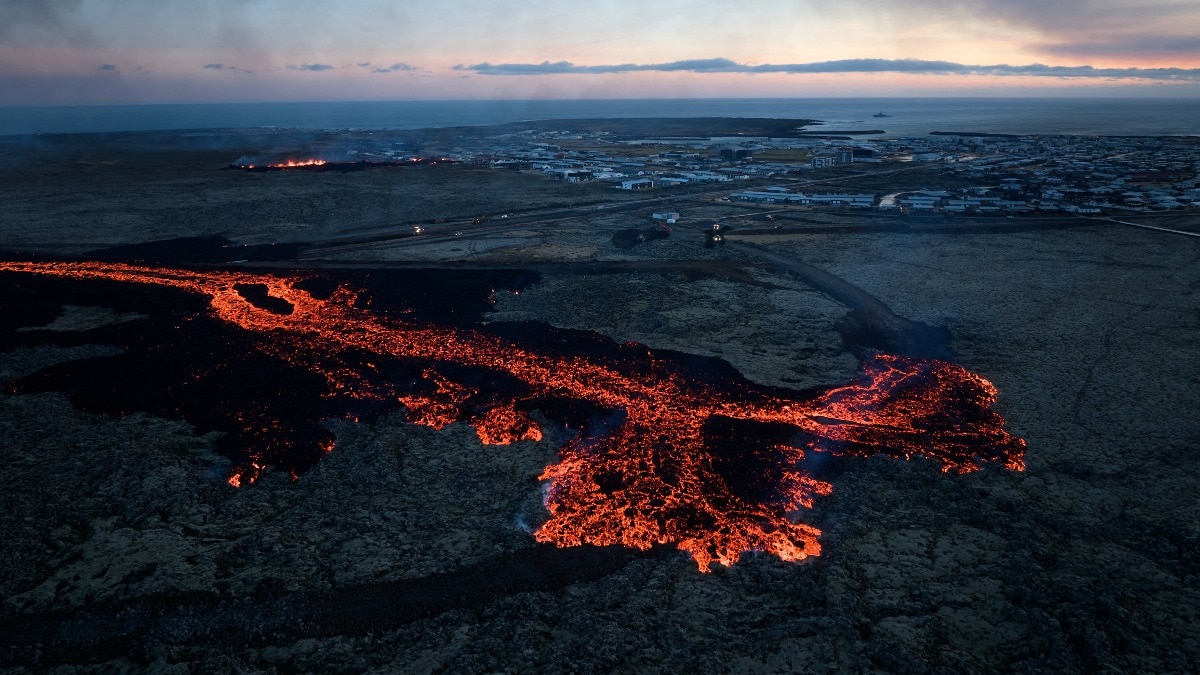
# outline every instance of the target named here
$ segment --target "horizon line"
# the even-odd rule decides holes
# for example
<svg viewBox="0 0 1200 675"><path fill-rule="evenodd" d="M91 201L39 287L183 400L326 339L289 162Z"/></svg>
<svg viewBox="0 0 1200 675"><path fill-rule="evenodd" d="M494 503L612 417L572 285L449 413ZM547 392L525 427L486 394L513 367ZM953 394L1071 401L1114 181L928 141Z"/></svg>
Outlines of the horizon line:
<svg viewBox="0 0 1200 675"><path fill-rule="evenodd" d="M1130 93L1029 94L1017 95L1006 92L994 94L933 94L894 96L854 95L832 96L741 96L647 97L529 98L466 98L352 99L313 99L186 101L158 102L22 104L0 104L0 109L138 107L257 105L373 104L418 103L506 103L529 102L594 102L617 101L801 101L856 100L1045 100L1063 99L1084 100L1188 101L1200 101L1200 94L1173 96L1147 96Z"/></svg>

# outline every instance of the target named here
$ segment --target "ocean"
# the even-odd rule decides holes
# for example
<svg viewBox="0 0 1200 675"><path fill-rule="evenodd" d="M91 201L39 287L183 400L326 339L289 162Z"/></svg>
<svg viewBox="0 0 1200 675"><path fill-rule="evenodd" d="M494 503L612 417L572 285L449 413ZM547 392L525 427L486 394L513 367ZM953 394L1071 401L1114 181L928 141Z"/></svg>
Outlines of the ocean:
<svg viewBox="0 0 1200 675"><path fill-rule="evenodd" d="M1200 100L1160 99L908 98L796 99L689 99L439 101L204 104L49 107L0 107L0 135L265 127L304 128L406 129L486 125L537 119L656 117L756 117L820 119L828 130L884 130L887 137L922 135L934 131L1103 135L1200 135Z"/></svg>

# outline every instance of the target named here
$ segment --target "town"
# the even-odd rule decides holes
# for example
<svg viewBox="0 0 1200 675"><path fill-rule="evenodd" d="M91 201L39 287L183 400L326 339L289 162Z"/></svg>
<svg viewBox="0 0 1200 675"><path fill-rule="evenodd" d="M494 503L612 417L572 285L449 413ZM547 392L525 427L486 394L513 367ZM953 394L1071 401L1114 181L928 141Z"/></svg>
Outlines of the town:
<svg viewBox="0 0 1200 675"><path fill-rule="evenodd" d="M980 214L1108 214L1162 212L1200 207L1200 140L1186 138L1008 135L935 132L927 136L878 139L812 132L796 137L739 136L620 138L607 131L525 129L460 143L440 151L444 158L499 170L538 174L559 182L610 184L614 190L651 194L702 184L709 191L729 185L723 201L789 206L870 209L903 213ZM358 160L383 161L423 151L381 138L369 141L355 133L358 143L351 152ZM918 171L923 184L914 190L905 179L890 183L885 177Z"/></svg>

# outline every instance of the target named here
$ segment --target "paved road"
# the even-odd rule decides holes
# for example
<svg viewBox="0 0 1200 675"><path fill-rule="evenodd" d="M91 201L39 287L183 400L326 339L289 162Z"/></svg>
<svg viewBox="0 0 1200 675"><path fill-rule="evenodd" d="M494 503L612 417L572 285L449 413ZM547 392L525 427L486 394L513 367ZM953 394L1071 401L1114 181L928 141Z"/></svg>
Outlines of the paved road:
<svg viewBox="0 0 1200 675"><path fill-rule="evenodd" d="M450 220L444 223L429 225L421 224L425 231L419 235L414 235L414 223L396 224L363 231L331 236L313 242L298 258L314 258L331 253L367 249L384 245L419 245L455 241L465 237L500 234L513 230L547 226L568 219L634 210L657 204L682 200L710 200L716 195L724 195L736 189L729 183L722 183L716 188L692 192L671 191L647 198L560 209L553 209L516 214L506 218L494 217L485 223L475 224L470 218ZM865 177L887 176L921 167L908 166L816 179L791 179L787 181L802 187L859 179Z"/></svg>
<svg viewBox="0 0 1200 675"><path fill-rule="evenodd" d="M1080 216L1082 218L1104 222L1108 222L1164 232L1192 237L1200 237L1200 232L1192 232L1167 228L1156 226L1120 220L1110 217Z"/></svg>
<svg viewBox="0 0 1200 675"><path fill-rule="evenodd" d="M677 192L649 198L568 208L529 212L513 215L506 218L494 217L484 223L474 224L471 219L457 219L433 225L420 225L425 231L418 236L413 233L414 224L398 224L349 234L337 235L315 241L299 258L311 258L331 253L373 248L383 245L418 245L454 241L467 237L505 233L509 231L547 226L564 220L639 209L655 204L727 193L730 188L726 185L719 189L681 194Z"/></svg>
<svg viewBox="0 0 1200 675"><path fill-rule="evenodd" d="M814 267L795 258L758 245L726 239L727 245L769 261L780 269L791 274L836 301L850 308L851 312L838 322L837 329L847 343L881 350L891 353L922 357L951 358L951 334L947 328L932 326L896 315L885 303L865 290L827 271Z"/></svg>

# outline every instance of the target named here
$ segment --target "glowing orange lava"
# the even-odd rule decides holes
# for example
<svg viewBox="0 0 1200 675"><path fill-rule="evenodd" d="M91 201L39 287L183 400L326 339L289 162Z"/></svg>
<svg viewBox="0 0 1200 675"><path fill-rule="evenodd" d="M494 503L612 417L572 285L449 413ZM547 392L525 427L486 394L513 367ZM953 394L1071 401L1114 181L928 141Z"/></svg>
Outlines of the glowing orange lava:
<svg viewBox="0 0 1200 675"><path fill-rule="evenodd" d="M0 271L161 285L209 297L212 315L248 331L271 336L260 348L272 356L325 377L330 391L405 405L411 423L439 428L461 420L473 425L482 444L541 440L543 428L526 413L541 401L567 398L619 413L599 432L583 430L561 449L559 462L545 468L547 520L534 534L536 540L560 546L617 544L642 549L668 542L689 553L703 572L714 562L731 566L746 551L762 551L792 561L819 554L818 529L798 521L798 515L833 488L802 469L813 453L858 456L925 457L938 461L945 472L969 473L991 463L1022 471L1025 442L1005 432L1003 419L990 409L998 394L989 381L947 362L883 355L868 360L858 380L815 396L738 381L713 383L688 372L669 359L636 349L638 358L589 359L587 355L551 356L475 330L399 320L356 306L357 293L343 286L322 300L296 286L305 276L156 268L93 262L4 262ZM515 379L527 392L488 402L482 412L465 413L477 390L447 377L439 363L485 369ZM366 377L349 354L373 354L425 364L418 391ZM272 311L252 304L238 289L263 285L273 302L290 306L290 312ZM744 425L783 430L781 439L749 447L742 443ZM257 458L235 469L229 480L234 487L253 483L267 465Z"/></svg>
<svg viewBox="0 0 1200 675"><path fill-rule="evenodd" d="M322 166L328 163L326 160L318 159L292 160L290 159L285 162L270 164L266 165L270 168L293 168L315 166Z"/></svg>

